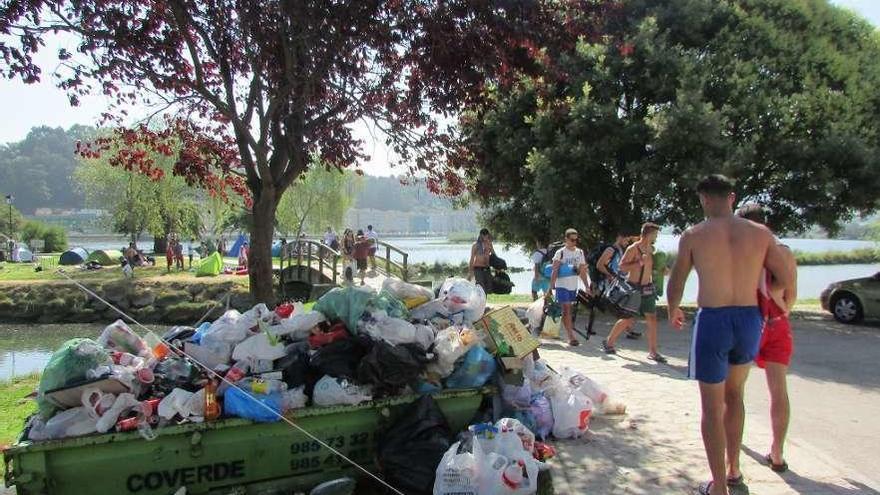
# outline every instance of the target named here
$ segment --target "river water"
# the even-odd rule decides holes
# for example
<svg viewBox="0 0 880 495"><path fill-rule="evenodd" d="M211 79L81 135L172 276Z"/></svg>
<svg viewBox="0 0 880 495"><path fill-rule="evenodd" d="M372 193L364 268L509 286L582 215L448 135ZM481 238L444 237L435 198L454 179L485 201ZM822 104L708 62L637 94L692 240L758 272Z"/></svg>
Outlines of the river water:
<svg viewBox="0 0 880 495"><path fill-rule="evenodd" d="M76 324L54 325L42 325L0 324L0 379L41 371L52 353L62 342L75 337L97 337L104 325L84 325ZM449 243L445 238L388 238L387 241L409 253L409 263L432 263L436 261L458 264L469 259L470 245ZM798 268L798 296L803 299L818 298L822 290L831 282L872 275L880 269L879 265L837 265L833 266L808 266ZM874 246L871 242L808 239L784 239L785 243L794 249L808 252L841 251ZM498 244L499 255L507 261L509 266L527 268L530 264L529 256L516 247L510 249ZM510 274L515 286L513 292L523 294L530 292L531 271ZM116 237L77 243L89 249L113 248L121 242ZM694 302L696 298L697 280L693 272L685 287L684 302ZM677 237L661 234L657 244L659 250L676 251Z"/></svg>

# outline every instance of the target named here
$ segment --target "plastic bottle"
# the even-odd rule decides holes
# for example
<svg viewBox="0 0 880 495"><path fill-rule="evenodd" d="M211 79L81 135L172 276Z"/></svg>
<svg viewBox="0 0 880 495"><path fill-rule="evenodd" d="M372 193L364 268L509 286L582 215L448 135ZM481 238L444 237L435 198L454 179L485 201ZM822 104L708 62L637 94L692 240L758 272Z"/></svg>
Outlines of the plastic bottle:
<svg viewBox="0 0 880 495"><path fill-rule="evenodd" d="M217 419L220 417L221 411L219 403L217 400L216 391L216 385L213 380L209 380L205 387L205 410L204 417L206 421L212 421Z"/></svg>
<svg viewBox="0 0 880 495"><path fill-rule="evenodd" d="M166 343L153 332L149 332L145 335L144 339L151 351L154 357L159 360L163 359L169 354L169 349Z"/></svg>
<svg viewBox="0 0 880 495"><path fill-rule="evenodd" d="M287 391L287 384L278 380L253 380L250 384L250 389L253 393L262 394L283 393Z"/></svg>

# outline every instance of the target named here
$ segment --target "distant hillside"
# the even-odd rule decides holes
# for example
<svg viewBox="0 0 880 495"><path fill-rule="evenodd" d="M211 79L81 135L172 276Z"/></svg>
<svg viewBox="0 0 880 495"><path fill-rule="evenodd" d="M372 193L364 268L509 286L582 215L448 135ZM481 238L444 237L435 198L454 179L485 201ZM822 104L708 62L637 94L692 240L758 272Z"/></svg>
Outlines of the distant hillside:
<svg viewBox="0 0 880 495"><path fill-rule="evenodd" d="M60 127L54 128L43 126L33 128L23 141L0 146L0 194L14 194L14 205L25 214L33 214L34 210L41 207L58 208L83 208L83 196L72 186L70 176L76 165L75 152L76 140L87 139L95 133L94 128L76 125L66 131Z"/></svg>
<svg viewBox="0 0 880 495"><path fill-rule="evenodd" d="M403 185L399 177L383 177L365 176L353 208L387 211L414 211L449 210L453 208L452 201L447 198L436 196L429 192L424 182L418 182L413 184Z"/></svg>

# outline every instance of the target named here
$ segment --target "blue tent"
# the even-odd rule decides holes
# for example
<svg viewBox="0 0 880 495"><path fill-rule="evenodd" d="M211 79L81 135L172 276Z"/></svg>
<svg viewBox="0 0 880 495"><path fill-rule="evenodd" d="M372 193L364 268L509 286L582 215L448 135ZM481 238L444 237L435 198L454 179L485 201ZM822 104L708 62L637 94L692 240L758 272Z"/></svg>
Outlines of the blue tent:
<svg viewBox="0 0 880 495"><path fill-rule="evenodd" d="M76 265L84 263L88 257L89 253L84 249L80 247L76 247L69 250L63 253L60 257L59 264L62 265Z"/></svg>
<svg viewBox="0 0 880 495"><path fill-rule="evenodd" d="M243 234L240 234L236 241L228 251L227 250L226 256L231 257L238 257L241 248L244 243L248 242L247 236Z"/></svg>

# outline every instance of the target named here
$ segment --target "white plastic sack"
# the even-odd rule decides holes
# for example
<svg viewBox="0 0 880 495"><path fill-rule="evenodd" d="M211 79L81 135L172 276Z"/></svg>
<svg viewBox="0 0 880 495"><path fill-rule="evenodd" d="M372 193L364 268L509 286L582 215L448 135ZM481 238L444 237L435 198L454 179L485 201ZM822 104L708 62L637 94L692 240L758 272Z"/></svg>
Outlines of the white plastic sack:
<svg viewBox="0 0 880 495"><path fill-rule="evenodd" d="M273 361L285 356L285 345L279 341L270 342L269 336L265 333L260 333L246 339L242 342L235 346L232 355L233 361L247 360L251 361L266 360Z"/></svg>
<svg viewBox="0 0 880 495"><path fill-rule="evenodd" d="M96 430L101 433L105 433L114 427L120 415L133 408L137 407L141 404L134 395L127 393L123 393L118 395L114 403L98 420L95 426Z"/></svg>
<svg viewBox="0 0 880 495"><path fill-rule="evenodd" d="M308 402L308 397L305 393L305 386L302 386L290 389L283 393L283 411L285 412L294 409L304 408Z"/></svg>
<svg viewBox="0 0 880 495"><path fill-rule="evenodd" d="M187 355L191 356L195 360L210 369L214 369L221 365L227 365L231 359L232 351L232 344L227 343L215 340L206 342L203 340L201 345L190 342L184 343L184 349Z"/></svg>
<svg viewBox="0 0 880 495"><path fill-rule="evenodd" d="M438 374L442 378L448 377L453 372L455 363L459 358L465 354L476 344L478 339L472 330L458 327L450 327L438 332L434 342L434 353L437 357L436 361L428 364L427 371Z"/></svg>
<svg viewBox="0 0 880 495"><path fill-rule="evenodd" d="M433 344L435 336L433 330L429 327L422 325L414 325L402 319L397 318L385 317L372 322L367 323L363 328L364 332L374 339L381 339L393 345L402 344L417 344L426 350Z"/></svg>
<svg viewBox="0 0 880 495"><path fill-rule="evenodd" d="M537 493L537 481L540 463L531 458L522 457L510 458L497 454L489 453L483 465L483 472L481 478L481 495L533 495ZM519 479L514 485L507 475L508 470L513 470L519 473Z"/></svg>
<svg viewBox="0 0 880 495"><path fill-rule="evenodd" d="M535 442L535 434L518 420L513 418L502 418L497 421L495 425L499 432L499 436L504 437L505 441L502 444L505 449L516 449L517 447L530 456L534 452ZM506 450L497 453L510 457L514 457L514 453L519 454L519 452L513 452ZM514 445L508 446L508 438L513 438L517 439L518 443L510 442Z"/></svg>
<svg viewBox="0 0 880 495"><path fill-rule="evenodd" d="M313 394L313 401L315 405L321 406L344 405L353 405L372 400L372 394L369 387L356 385L343 379L338 379L325 375L315 384Z"/></svg>
<svg viewBox="0 0 880 495"><path fill-rule="evenodd" d="M384 280L382 286L382 290L386 291L398 299L403 300L413 298L425 298L430 301L434 298L433 291L425 287L408 283L398 279L389 277Z"/></svg>
<svg viewBox="0 0 880 495"><path fill-rule="evenodd" d="M455 442L443 456L437 468L433 490L433 495L479 495L483 493L480 482L481 466L485 459L479 442L474 439L469 450L458 452L462 442Z"/></svg>
<svg viewBox="0 0 880 495"><path fill-rule="evenodd" d="M538 335L541 330L541 323L543 318L544 300L539 298L529 305L526 311L529 327L533 335Z"/></svg>
<svg viewBox="0 0 880 495"><path fill-rule="evenodd" d="M29 435L29 439L35 441L72 437L86 435L96 432L96 419L90 416L90 411L84 407L76 407L60 412L45 422L38 418L31 423L31 427Z"/></svg>
<svg viewBox="0 0 880 495"><path fill-rule="evenodd" d="M578 390L585 395L590 398L594 405L599 406L603 405L609 397L607 389L600 384L580 373L567 367L564 367L559 371L563 379L571 388Z"/></svg>
<svg viewBox="0 0 880 495"><path fill-rule="evenodd" d="M306 340L314 327L327 319L322 313L316 311L304 312L296 312L289 318L282 320L279 325L271 326L267 331L277 336L290 336L291 340L296 341Z"/></svg>
<svg viewBox="0 0 880 495"><path fill-rule="evenodd" d="M593 406L589 398L577 390L572 390L568 392L561 392L550 396L554 419L553 434L557 439L572 438L578 438L586 432L589 426L589 421Z"/></svg>
<svg viewBox="0 0 880 495"><path fill-rule="evenodd" d="M419 320L429 320L438 317L449 318L449 313L442 299L436 299L418 306L410 310L410 314L411 318Z"/></svg>
<svg viewBox="0 0 880 495"><path fill-rule="evenodd" d="M158 407L158 415L165 419L172 419L175 415L179 415L183 418L186 418L192 414L192 399L195 394L176 387L172 392L162 399Z"/></svg>
<svg viewBox="0 0 880 495"><path fill-rule="evenodd" d="M235 310L230 310L213 323L205 333L201 341L201 345L209 345L215 343L223 343L235 345L239 343L248 337L248 326L243 322L240 314Z"/></svg>
<svg viewBox="0 0 880 495"><path fill-rule="evenodd" d="M451 317L458 319L460 317L462 324L470 325L482 317L484 313L486 305L486 295L482 287L478 285L461 278L448 278L441 287L439 295Z"/></svg>

